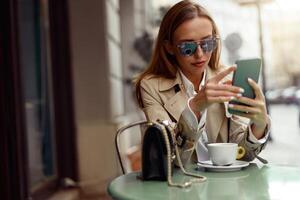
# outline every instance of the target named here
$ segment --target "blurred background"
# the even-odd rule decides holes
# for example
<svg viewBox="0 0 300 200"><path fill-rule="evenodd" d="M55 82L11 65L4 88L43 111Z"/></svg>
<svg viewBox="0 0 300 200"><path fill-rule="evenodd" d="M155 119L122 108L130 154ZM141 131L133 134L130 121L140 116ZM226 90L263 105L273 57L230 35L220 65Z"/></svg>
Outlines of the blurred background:
<svg viewBox="0 0 300 200"><path fill-rule="evenodd" d="M0 50L1 72L1 122L1 132L3 139L1 143L1 155L4 159L4 166L1 170L3 185L1 192L4 199L109 199L106 193L107 184L121 173L114 145L114 138L117 129L129 123L144 119L144 115L137 106L134 96L134 87L132 79L146 67L151 57L151 52L162 16L177 0L14 0L5 0L0 4L1 12L7 14L1 20ZM266 99L272 121L271 140L265 151L261 155L272 164L289 165L300 165L300 144L300 81L300 51L298 39L300 38L300 2L293 0L195 0L209 10L221 32L222 46L221 62L230 66L238 59L258 57L263 58L263 68L260 80ZM121 148L127 168L133 170L139 167L139 149L140 141L139 134L135 133L121 137Z"/></svg>

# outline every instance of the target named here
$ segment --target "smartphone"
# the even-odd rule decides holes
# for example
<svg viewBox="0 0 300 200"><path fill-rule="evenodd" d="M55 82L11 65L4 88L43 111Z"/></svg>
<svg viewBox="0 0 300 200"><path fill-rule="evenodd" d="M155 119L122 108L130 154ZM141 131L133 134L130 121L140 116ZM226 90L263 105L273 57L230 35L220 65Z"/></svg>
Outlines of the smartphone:
<svg viewBox="0 0 300 200"><path fill-rule="evenodd" d="M240 60L236 61L237 69L234 71L232 84L235 86L243 88L244 90L243 96L246 97L253 99L255 98L255 93L253 89L249 84L248 82L248 78L250 78L256 82L257 83L258 82L261 66L261 59L257 58L253 58L255 59L248 59ZM237 114L241 111L237 111L230 108L228 108L229 113L233 114ZM245 105L241 103L233 100L228 103L232 104L234 104Z"/></svg>

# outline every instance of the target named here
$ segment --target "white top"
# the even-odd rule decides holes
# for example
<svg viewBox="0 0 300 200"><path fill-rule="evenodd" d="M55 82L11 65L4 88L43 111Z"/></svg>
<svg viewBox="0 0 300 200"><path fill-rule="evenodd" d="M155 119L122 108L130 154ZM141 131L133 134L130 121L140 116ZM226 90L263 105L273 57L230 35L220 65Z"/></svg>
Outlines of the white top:
<svg viewBox="0 0 300 200"><path fill-rule="evenodd" d="M196 116L192 110L189 105L189 101L198 93L195 90L193 85L189 79L179 70L183 84L186 90L186 93L189 98L185 109L182 114L183 116L187 121L190 125L190 126L199 131L201 135L197 143L196 150L198 161L204 161L209 159L208 152L206 144L208 143L208 141L205 124L206 120L207 109L201 112L201 116L198 123L198 120ZM265 143L269 135L269 132L262 138L258 140L253 134L251 129L249 129L249 138L248 138L251 142L256 143L262 144ZM203 78L199 86L198 92L205 84L206 76L207 74L205 69ZM225 107L226 117L230 118L232 116L228 111L228 102L224 102Z"/></svg>

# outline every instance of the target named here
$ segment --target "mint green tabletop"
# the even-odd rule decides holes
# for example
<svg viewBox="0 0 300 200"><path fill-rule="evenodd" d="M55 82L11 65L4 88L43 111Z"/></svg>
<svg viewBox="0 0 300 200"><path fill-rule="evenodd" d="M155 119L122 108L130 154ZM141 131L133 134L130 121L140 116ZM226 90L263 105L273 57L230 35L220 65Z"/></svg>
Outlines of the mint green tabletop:
<svg viewBox="0 0 300 200"><path fill-rule="evenodd" d="M188 166L188 171L192 171L198 173L207 177L207 181L202 183L194 183L191 187L183 189L182 188L168 187L167 182L153 181L143 181L137 178L138 172L131 173L117 177L108 185L108 192L113 199L150 200L184 200L188 199L215 200L267 200L271 199L278 200L285 200L300 199L300 167L284 166L276 166L270 165L258 166L257 164L251 163L249 166L238 171L232 172L208 172L193 165ZM184 175L179 170L175 170L173 177L174 182L185 181L191 178Z"/></svg>

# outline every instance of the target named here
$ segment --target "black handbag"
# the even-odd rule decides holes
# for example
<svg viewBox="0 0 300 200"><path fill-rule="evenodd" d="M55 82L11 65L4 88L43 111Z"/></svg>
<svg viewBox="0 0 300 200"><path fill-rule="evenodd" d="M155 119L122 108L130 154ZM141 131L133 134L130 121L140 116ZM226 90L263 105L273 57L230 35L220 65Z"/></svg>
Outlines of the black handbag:
<svg viewBox="0 0 300 200"><path fill-rule="evenodd" d="M147 123L145 129L144 127L144 132L142 148L142 179L146 181L151 180L168 181L168 186L182 187L186 187L190 186L194 182L202 182L206 180L206 177L197 174L186 172L180 159L178 147L176 143L175 134L175 128L167 121L158 121L156 122L151 122ZM185 175L196 177L196 179L191 179L190 181L182 183L173 183L172 178L172 173L175 166L175 160Z"/></svg>

